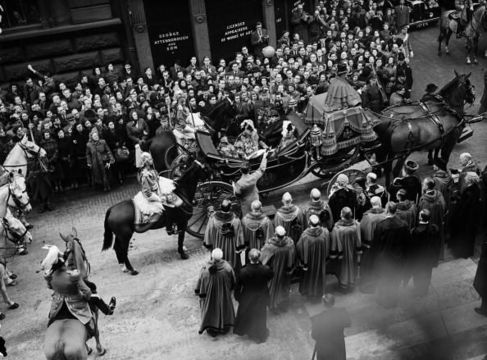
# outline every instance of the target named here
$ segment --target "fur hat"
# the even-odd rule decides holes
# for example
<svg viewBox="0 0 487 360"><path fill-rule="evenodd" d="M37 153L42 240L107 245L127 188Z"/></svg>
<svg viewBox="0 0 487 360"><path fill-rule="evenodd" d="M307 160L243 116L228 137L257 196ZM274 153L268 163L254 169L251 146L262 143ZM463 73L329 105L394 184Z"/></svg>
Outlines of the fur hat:
<svg viewBox="0 0 487 360"><path fill-rule="evenodd" d="M275 232L277 236L282 237L286 235L286 230L281 226L277 226L275 230Z"/></svg>
<svg viewBox="0 0 487 360"><path fill-rule="evenodd" d="M412 160L407 160L404 166L404 168L410 175L419 169L419 164Z"/></svg>

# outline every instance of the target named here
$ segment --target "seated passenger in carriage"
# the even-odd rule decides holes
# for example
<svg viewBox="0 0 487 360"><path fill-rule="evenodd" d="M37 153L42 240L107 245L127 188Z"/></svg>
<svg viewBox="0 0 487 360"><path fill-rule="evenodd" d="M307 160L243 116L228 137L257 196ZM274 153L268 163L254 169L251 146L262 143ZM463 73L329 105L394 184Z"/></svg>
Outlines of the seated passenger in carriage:
<svg viewBox="0 0 487 360"><path fill-rule="evenodd" d="M268 146L260 140L256 129L252 120L247 119L242 122L241 127L244 129L237 138L235 145L239 142L242 144L244 157L247 159L255 158L261 155ZM263 148L259 151L259 145Z"/></svg>
<svg viewBox="0 0 487 360"><path fill-rule="evenodd" d="M196 139L195 135L196 131L185 122L187 121L183 118L178 118L173 131L172 131L175 137L178 144L188 150L192 151L196 149Z"/></svg>
<svg viewBox="0 0 487 360"><path fill-rule="evenodd" d="M226 136L223 136L221 139L217 149L222 156L232 158L238 159L240 157L235 146L231 144Z"/></svg>
<svg viewBox="0 0 487 360"><path fill-rule="evenodd" d="M287 147L289 145L297 142L297 131L294 125L289 121L284 121L283 123L282 138L279 147L279 149L283 149Z"/></svg>

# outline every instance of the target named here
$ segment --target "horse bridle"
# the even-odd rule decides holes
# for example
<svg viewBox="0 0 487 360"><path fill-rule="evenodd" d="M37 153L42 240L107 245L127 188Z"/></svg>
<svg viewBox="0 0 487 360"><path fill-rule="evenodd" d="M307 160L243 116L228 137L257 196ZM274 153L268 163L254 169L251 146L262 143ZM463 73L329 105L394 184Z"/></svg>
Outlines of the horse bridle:
<svg viewBox="0 0 487 360"><path fill-rule="evenodd" d="M30 201L25 202L27 203L22 203L15 195L12 190L12 184L9 184L9 193L7 199L7 206L10 199L11 197L14 202L15 206L21 210L23 210L30 205ZM21 192L26 194L27 192L27 190L24 190Z"/></svg>
<svg viewBox="0 0 487 360"><path fill-rule="evenodd" d="M39 155L41 151L41 147L39 146L37 151L35 151L31 150L26 147L19 141L17 144L24 152L27 158L29 157L28 155L38 156ZM3 165L4 168L16 168L26 166L28 166L28 163L24 163L26 164L7 165Z"/></svg>

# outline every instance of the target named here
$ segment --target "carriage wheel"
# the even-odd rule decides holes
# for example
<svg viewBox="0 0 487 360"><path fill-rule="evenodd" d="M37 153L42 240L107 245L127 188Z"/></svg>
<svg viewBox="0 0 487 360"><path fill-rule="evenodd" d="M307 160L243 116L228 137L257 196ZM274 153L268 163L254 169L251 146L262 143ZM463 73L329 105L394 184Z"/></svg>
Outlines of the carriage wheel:
<svg viewBox="0 0 487 360"><path fill-rule="evenodd" d="M209 181L198 185L193 202L193 214L191 218L188 222L188 225L186 231L190 234L201 239L203 239L210 214L214 211L219 208L220 204L223 199L228 198L232 200L232 209L237 209L240 207L233 194L233 189L231 185L227 183L219 181Z"/></svg>
<svg viewBox="0 0 487 360"><path fill-rule="evenodd" d="M347 152L342 152L334 156L330 157L324 157L319 161L312 166L310 170L312 174L320 178L324 179L328 179L335 175L338 172L348 167L354 163L359 159L360 151L360 146L356 146Z"/></svg>
<svg viewBox="0 0 487 360"><path fill-rule="evenodd" d="M169 171L169 178L175 180L179 179L187 169L188 169L190 165L188 162L189 158L189 154L180 154L172 163L172 165Z"/></svg>

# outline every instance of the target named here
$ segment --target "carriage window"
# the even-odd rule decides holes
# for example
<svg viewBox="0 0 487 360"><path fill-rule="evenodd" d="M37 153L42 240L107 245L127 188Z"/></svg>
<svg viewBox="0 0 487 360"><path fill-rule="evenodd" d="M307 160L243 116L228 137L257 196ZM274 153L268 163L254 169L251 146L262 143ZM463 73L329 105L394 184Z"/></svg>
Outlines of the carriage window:
<svg viewBox="0 0 487 360"><path fill-rule="evenodd" d="M40 23L40 14L38 4L38 0L0 0L0 15L1 19L0 28L9 28Z"/></svg>

